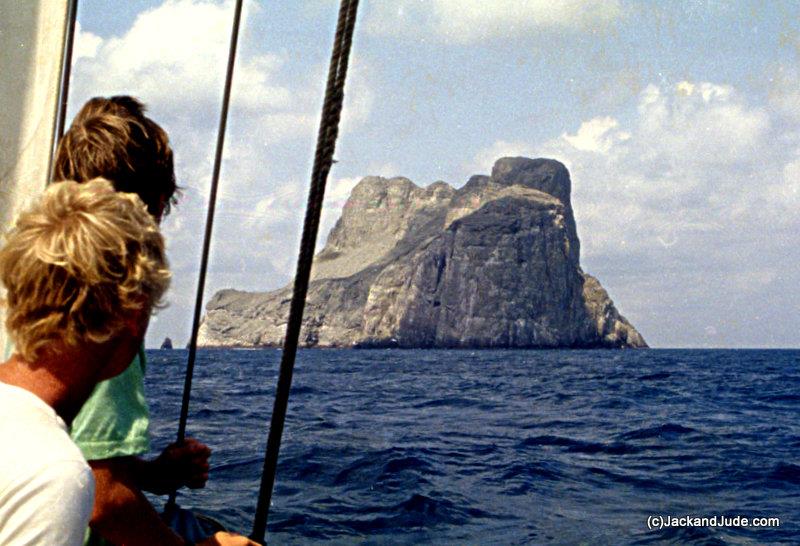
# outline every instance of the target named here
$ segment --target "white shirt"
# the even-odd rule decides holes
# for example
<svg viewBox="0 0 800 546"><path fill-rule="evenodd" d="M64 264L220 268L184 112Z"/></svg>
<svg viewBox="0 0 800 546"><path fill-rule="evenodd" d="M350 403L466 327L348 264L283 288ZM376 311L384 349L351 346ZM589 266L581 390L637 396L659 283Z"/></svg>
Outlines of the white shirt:
<svg viewBox="0 0 800 546"><path fill-rule="evenodd" d="M82 544L94 502L94 479L90 468L76 445L70 440L65 423L50 406L29 391L0 382L0 546L69 546Z"/></svg>

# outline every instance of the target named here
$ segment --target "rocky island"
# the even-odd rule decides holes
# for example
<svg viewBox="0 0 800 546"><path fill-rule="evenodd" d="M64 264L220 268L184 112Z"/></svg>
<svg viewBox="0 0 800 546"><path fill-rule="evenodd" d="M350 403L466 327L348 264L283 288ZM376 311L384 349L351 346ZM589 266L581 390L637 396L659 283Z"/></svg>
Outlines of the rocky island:
<svg viewBox="0 0 800 546"><path fill-rule="evenodd" d="M571 182L566 166L552 159L499 158L489 176L475 175L459 190L441 181L422 188L405 178L364 177L354 188L322 251L316 255L301 334L301 347L504 348L631 348L648 347L639 332L619 313L598 280L582 271L579 261L580 246L570 200ZM291 297L291 286L271 292L257 293L228 289L217 292L207 305L198 340L200 347L266 347L282 345Z"/></svg>

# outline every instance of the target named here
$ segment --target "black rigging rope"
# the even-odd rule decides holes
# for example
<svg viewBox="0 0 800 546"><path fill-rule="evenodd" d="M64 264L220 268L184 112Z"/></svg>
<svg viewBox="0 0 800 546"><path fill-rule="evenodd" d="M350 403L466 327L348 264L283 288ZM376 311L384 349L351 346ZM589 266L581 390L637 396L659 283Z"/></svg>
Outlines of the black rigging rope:
<svg viewBox="0 0 800 546"><path fill-rule="evenodd" d="M291 303L267 445L258 500L251 538L260 543L264 541L281 440L284 424L302 321L327 178L332 165L344 95L344 87L358 4L358 0L342 0L336 30L320 124L304 223Z"/></svg>
<svg viewBox="0 0 800 546"><path fill-rule="evenodd" d="M221 110L209 200L196 298L189 349L177 439L178 442L183 442L185 438L186 428L192 385L193 372L196 358L197 341L206 276L216 203L217 191L220 173L232 84L242 7L242 0L237 0L235 6L225 84ZM167 509L175 505L176 492L172 492L167 505Z"/></svg>

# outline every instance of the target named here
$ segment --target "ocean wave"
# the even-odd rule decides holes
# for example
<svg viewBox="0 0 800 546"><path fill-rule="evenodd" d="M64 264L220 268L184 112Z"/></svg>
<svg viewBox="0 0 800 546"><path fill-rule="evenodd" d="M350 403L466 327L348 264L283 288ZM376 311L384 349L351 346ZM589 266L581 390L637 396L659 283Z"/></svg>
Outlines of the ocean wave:
<svg viewBox="0 0 800 546"><path fill-rule="evenodd" d="M656 373L648 374L638 377L638 381L656 381L661 380L668 379L672 374L668 372L658 372Z"/></svg>
<svg viewBox="0 0 800 546"><path fill-rule="evenodd" d="M800 485L800 465L782 462L774 467L768 475L768 478L779 482L783 482L796 485Z"/></svg>
<svg viewBox="0 0 800 546"><path fill-rule="evenodd" d="M336 521L338 525L348 527L356 532L372 534L384 531L395 532L399 529L429 528L441 525L460 525L477 518L488 518L491 514L477 508L461 506L439 495L414 493L404 500L391 506L377 506L369 509L374 513L381 513L382 515L365 519L353 519Z"/></svg>
<svg viewBox="0 0 800 546"><path fill-rule="evenodd" d="M424 409L445 407L462 408L470 408L491 409L497 406L497 404L480 399L474 399L462 397L445 397L431 400L413 405L415 409Z"/></svg>
<svg viewBox="0 0 800 546"><path fill-rule="evenodd" d="M576 453L595 454L599 453L613 455L629 455L641 452L644 448L621 442L602 443L596 442L590 442L556 436L543 435L534 437L527 438L518 444L520 448L540 446L556 446L566 448L566 452Z"/></svg>
<svg viewBox="0 0 800 546"><path fill-rule="evenodd" d="M427 476L440 474L423 454L419 453L413 454L409 450L393 449L370 453L351 462L338 473L333 481L334 485L371 483L375 486L401 487L412 484L416 485L428 483Z"/></svg>
<svg viewBox="0 0 800 546"><path fill-rule="evenodd" d="M693 428L681 425L677 423L669 422L665 424L637 429L623 434L620 437L625 440L639 440L655 438L666 439L676 438L682 435L693 434L700 432Z"/></svg>

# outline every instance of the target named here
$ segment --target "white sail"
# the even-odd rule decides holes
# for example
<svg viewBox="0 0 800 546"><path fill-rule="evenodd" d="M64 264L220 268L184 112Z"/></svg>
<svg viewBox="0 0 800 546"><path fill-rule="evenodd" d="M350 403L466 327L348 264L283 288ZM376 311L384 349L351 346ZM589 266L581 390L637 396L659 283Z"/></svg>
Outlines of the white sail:
<svg viewBox="0 0 800 546"><path fill-rule="evenodd" d="M53 146L67 12L67 0L0 0L0 229L5 230L28 200L42 191L47 182L50 156ZM0 349L8 347L4 326L0 328ZM5 321L0 310L0 320Z"/></svg>

